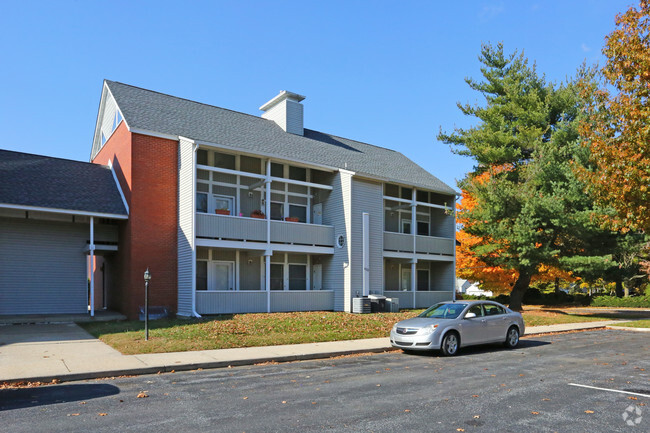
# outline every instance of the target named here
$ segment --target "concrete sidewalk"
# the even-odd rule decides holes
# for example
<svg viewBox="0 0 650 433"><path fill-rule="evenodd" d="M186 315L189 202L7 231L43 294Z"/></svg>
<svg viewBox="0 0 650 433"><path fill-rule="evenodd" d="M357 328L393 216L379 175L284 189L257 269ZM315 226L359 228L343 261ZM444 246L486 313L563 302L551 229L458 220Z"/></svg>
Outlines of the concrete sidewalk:
<svg viewBox="0 0 650 433"><path fill-rule="evenodd" d="M61 324L0 325L0 381L21 382L49 382L53 380L68 381L126 375L154 374L160 372L165 372L257 364L267 362L282 362L322 358L350 354L392 350L388 338L380 338L344 341L275 346L198 351L132 355L124 355L95 338L73 323ZM526 335L530 335L600 328L629 319L530 327L526 329Z"/></svg>

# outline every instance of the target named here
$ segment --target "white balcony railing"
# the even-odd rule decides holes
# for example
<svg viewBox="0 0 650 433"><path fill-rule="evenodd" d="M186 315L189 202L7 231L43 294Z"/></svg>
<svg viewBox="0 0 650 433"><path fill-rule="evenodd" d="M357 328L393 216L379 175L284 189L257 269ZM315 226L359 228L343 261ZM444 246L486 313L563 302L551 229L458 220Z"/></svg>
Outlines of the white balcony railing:
<svg viewBox="0 0 650 433"><path fill-rule="evenodd" d="M415 250L414 252L413 235L409 234L396 233L392 232L384 232L384 250L391 251L425 254L454 255L454 239L446 238L423 236L415 236Z"/></svg>
<svg viewBox="0 0 650 433"><path fill-rule="evenodd" d="M254 218L196 213L196 237L204 238L266 242L267 226L267 220ZM286 243L308 245L327 246L332 247L334 243L334 228L330 226L280 221L271 221L271 242L278 243Z"/></svg>

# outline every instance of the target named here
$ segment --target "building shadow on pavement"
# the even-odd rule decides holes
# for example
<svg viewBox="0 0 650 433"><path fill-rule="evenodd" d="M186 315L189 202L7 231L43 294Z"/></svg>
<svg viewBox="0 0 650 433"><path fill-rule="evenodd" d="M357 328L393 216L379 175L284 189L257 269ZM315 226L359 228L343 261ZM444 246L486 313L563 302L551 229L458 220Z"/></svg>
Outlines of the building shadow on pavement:
<svg viewBox="0 0 650 433"><path fill-rule="evenodd" d="M0 411L26 408L79 401L83 401L120 394L119 388L113 385L105 384L65 384L28 388L20 388L0 389Z"/></svg>

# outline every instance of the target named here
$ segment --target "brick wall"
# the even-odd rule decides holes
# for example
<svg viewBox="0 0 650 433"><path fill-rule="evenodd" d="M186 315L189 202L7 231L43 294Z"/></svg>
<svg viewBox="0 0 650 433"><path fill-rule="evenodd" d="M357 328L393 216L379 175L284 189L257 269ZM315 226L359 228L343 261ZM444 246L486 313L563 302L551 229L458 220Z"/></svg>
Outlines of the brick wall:
<svg viewBox="0 0 650 433"><path fill-rule="evenodd" d="M153 306L167 306L175 313L177 308L177 233L178 145L177 141L136 134L132 135L132 173L133 185L130 218L132 227L131 236L131 283L129 293L136 295L129 300L128 311L137 311L138 306L143 304L143 299L144 287L143 273L148 266L152 275L149 293L149 304Z"/></svg>
<svg viewBox="0 0 650 433"><path fill-rule="evenodd" d="M144 305L144 286L143 273L148 266L152 275L149 293L149 305L154 306L165 306L175 313L177 308L177 193L178 141L130 133L123 122L118 128L92 162L104 164L111 160L130 209L129 220L119 226L119 250L115 256L114 283L108 295L109 308L118 310L132 319L138 318L139 306Z"/></svg>

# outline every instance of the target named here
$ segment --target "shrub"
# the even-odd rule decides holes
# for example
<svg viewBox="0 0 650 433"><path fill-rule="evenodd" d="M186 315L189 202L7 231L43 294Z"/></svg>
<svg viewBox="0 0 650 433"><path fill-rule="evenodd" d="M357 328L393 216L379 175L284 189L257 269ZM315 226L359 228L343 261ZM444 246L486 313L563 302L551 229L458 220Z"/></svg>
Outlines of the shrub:
<svg viewBox="0 0 650 433"><path fill-rule="evenodd" d="M620 298L613 296L598 296L592 298L591 302L591 306L602 307L641 307L650 308L650 296L637 296Z"/></svg>

